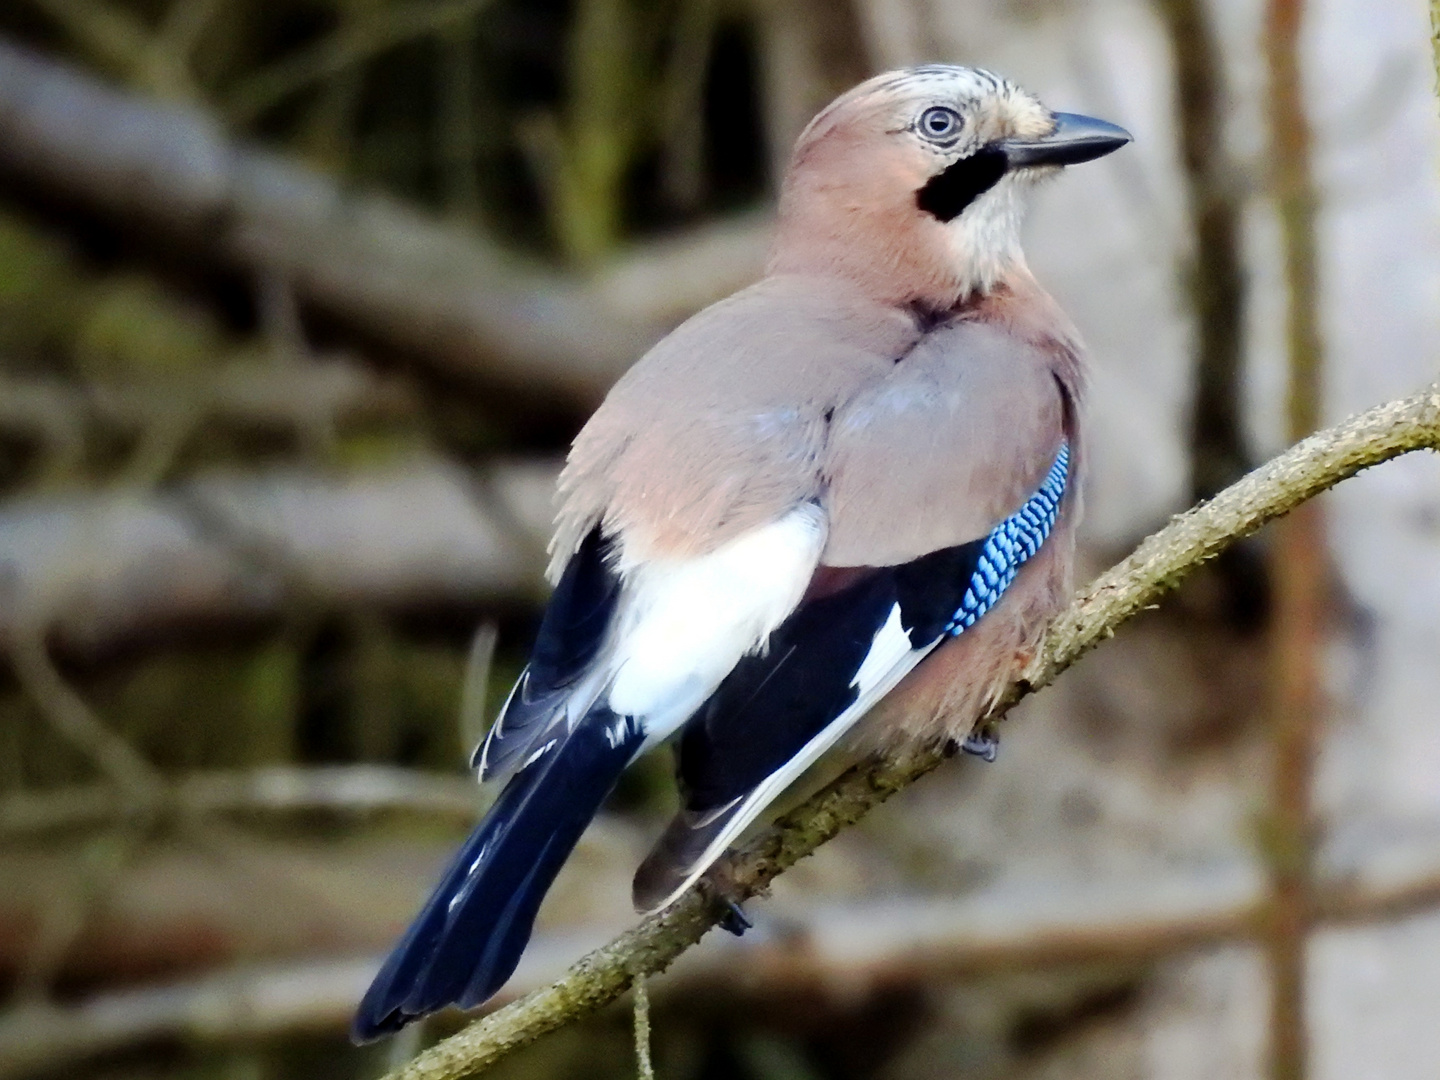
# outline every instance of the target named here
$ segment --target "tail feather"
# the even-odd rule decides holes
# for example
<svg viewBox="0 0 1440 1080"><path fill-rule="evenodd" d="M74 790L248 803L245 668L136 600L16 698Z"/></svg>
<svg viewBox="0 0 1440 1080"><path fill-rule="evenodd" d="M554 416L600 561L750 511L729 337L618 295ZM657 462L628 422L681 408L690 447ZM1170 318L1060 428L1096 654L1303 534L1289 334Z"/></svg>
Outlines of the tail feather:
<svg viewBox="0 0 1440 1080"><path fill-rule="evenodd" d="M643 732L632 720L598 708L513 776L492 808L452 861L424 908L380 970L360 1005L351 1030L354 1040L364 1042L395 1032L411 1021L452 1004L468 1009L490 998L510 977L530 936L540 903L584 830L644 740Z"/></svg>

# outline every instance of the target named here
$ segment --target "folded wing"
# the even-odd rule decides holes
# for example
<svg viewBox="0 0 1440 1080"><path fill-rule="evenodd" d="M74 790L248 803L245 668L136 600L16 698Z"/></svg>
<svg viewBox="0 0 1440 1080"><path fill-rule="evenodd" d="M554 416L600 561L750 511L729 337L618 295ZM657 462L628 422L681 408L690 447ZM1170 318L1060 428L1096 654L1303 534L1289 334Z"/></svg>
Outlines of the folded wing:
<svg viewBox="0 0 1440 1080"><path fill-rule="evenodd" d="M965 633L995 605L1052 533L1071 487L1072 451L1066 435L1071 404L1038 349L1027 354L1010 343L1010 370L997 366L986 331L962 327L907 356L892 378L865 391L834 419L829 490L830 536L818 581L828 573L845 581L841 588L821 588L775 631L764 651L745 656L682 731L677 765L686 802L635 876L634 897L641 911L665 906L691 885L765 807L948 637ZM948 534L959 542L936 543Z"/></svg>

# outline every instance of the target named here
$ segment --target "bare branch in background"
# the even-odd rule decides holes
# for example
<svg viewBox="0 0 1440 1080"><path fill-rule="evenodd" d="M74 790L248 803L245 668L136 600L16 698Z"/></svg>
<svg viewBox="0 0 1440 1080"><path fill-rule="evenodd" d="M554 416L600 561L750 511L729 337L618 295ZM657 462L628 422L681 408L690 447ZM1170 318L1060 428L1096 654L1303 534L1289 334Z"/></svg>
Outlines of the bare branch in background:
<svg viewBox="0 0 1440 1080"><path fill-rule="evenodd" d="M860 994L872 989L1098 962L1142 964L1197 948L1251 940L1266 911L1265 882L1246 861L1238 860L1189 870L1073 883L1004 883L977 889L962 897L887 897L883 902L809 902L777 913L781 934L758 933L721 940L684 958L662 981L649 983L663 1000L734 983L737 968L747 973L737 993L767 1000L843 985ZM152 1039L219 1040L271 1037L297 1031L342 1031L382 957L366 954L270 964L243 965L154 987L110 991L74 1004L29 1006L0 1015L0 1078L23 1075L41 1065L50 1068ZM1317 917L1323 926L1355 925L1429 910L1440 898L1440 869L1429 863L1374 882L1342 877L1317 891ZM604 930L596 925L584 930L537 934L499 1003L547 985L563 971L567 960Z"/></svg>
<svg viewBox="0 0 1440 1080"><path fill-rule="evenodd" d="M214 814L272 814L324 812L351 814L400 811L472 822L477 818L481 804L479 790L472 779L378 765L304 767L272 766L242 771L190 774L166 788L166 810L190 817ZM15 837L112 823L135 816L141 808L119 797L113 785L94 785L15 794L0 800L0 836Z"/></svg>
<svg viewBox="0 0 1440 1080"><path fill-rule="evenodd" d="M275 273L291 285L304 305L452 375L554 396L582 406L590 403L669 326L615 309L597 289L516 259L477 234L419 213L385 197L347 194L334 180L278 155L231 142L204 112L116 91L85 74L0 42L0 176L36 184L127 229L142 228L183 243L217 264L240 269L250 281ZM652 302L651 308L684 308L698 291L708 303L744 283L725 259L711 273L712 285L696 290L710 255L702 245L693 252L683 276L686 304Z"/></svg>
<svg viewBox="0 0 1440 1080"><path fill-rule="evenodd" d="M1365 468L1418 449L1440 449L1440 387L1438 383L1417 394L1371 410L1299 443L1143 542L1132 555L1092 583L1051 626L1022 682L1014 685L990 716L996 720L1023 696L1045 686L1134 615L1155 602L1194 569L1233 543ZM559 981L483 1018L391 1074L390 1080L454 1080L475 1074L516 1049L616 999L640 975L663 971L713 927L718 914L703 894L692 890L669 908L579 961ZM851 768L726 860L725 878L742 897L762 892L773 878L942 762L944 754L937 748L899 760L870 761Z"/></svg>
<svg viewBox="0 0 1440 1080"><path fill-rule="evenodd" d="M650 325L675 325L703 306L746 285L761 275L769 245L771 216L769 210L744 214L694 227L687 232L650 241L598 267L590 279L591 287L607 308L627 319Z"/></svg>
<svg viewBox="0 0 1440 1080"><path fill-rule="evenodd" d="M43 627L50 639L70 649L98 651L133 638L192 625L214 625L273 617L295 605L341 603L409 610L430 605L469 607L535 596L550 521L555 465L547 463L497 465L477 477L438 462L420 460L409 467L355 478L325 478L296 471L257 476L201 479L150 494L112 493L18 499L0 510L0 646L9 646L25 628Z"/></svg>

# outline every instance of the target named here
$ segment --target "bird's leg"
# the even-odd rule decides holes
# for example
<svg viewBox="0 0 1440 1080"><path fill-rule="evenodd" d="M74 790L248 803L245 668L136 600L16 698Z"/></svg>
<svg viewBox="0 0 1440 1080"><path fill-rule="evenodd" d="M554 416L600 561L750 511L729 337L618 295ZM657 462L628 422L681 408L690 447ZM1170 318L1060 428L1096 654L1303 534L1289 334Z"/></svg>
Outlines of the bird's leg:
<svg viewBox="0 0 1440 1080"><path fill-rule="evenodd" d="M967 753L978 757L988 763L993 763L998 758L999 739L994 724L985 724L971 731L960 744L960 749Z"/></svg>
<svg viewBox="0 0 1440 1080"><path fill-rule="evenodd" d="M702 886L723 913L717 924L723 929L737 937L741 936L754 925L745 913L741 905L742 897L737 883L732 878L727 860L721 859L701 880Z"/></svg>

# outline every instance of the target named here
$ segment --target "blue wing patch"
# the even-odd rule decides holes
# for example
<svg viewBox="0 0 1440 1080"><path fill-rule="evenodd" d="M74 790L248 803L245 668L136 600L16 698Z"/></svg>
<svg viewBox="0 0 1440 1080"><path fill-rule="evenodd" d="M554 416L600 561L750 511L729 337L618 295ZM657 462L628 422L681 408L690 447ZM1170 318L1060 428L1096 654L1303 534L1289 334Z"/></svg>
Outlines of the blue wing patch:
<svg viewBox="0 0 1440 1080"><path fill-rule="evenodd" d="M970 627L993 606L1014 580L1020 567L1037 552L1054 527L1068 480L1070 453L1068 443L1062 443L1055 460L1041 485L1020 509L998 525L983 542L976 565L958 608L944 631L956 637Z"/></svg>

